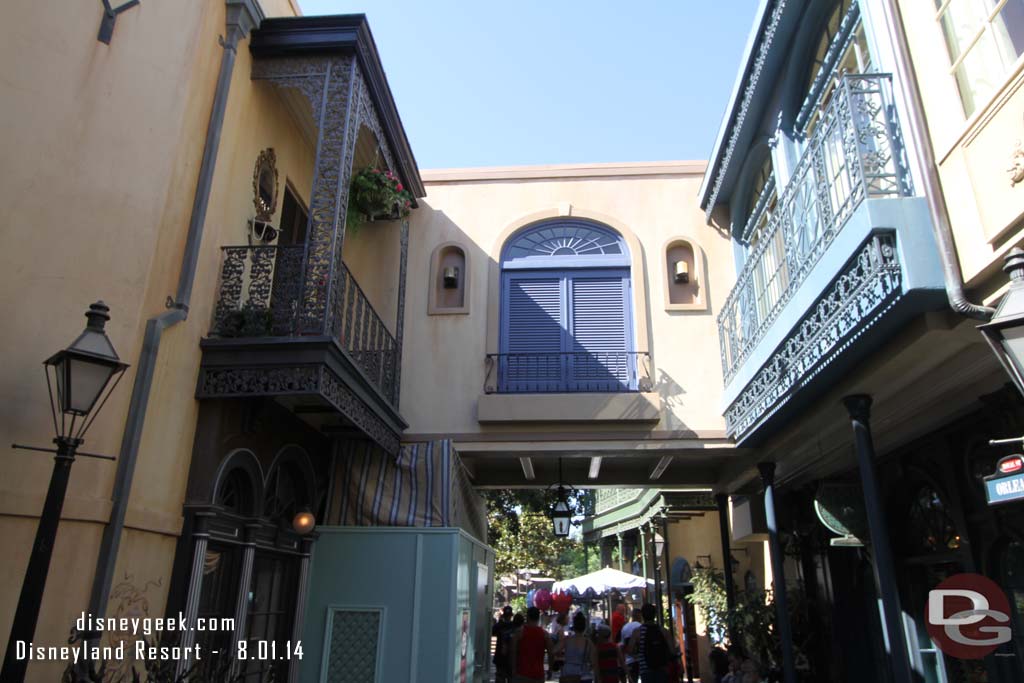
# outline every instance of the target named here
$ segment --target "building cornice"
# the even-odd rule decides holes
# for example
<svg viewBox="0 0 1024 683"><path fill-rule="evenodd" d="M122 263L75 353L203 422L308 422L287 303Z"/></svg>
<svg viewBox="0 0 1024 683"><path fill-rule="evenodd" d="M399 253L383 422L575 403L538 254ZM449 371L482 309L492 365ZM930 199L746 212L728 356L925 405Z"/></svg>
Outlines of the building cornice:
<svg viewBox="0 0 1024 683"><path fill-rule="evenodd" d="M425 183L432 184L475 182L497 182L511 180L551 180L597 178L702 176L708 164L704 161L659 161L655 162L629 162L508 166L440 169L424 170L421 175Z"/></svg>

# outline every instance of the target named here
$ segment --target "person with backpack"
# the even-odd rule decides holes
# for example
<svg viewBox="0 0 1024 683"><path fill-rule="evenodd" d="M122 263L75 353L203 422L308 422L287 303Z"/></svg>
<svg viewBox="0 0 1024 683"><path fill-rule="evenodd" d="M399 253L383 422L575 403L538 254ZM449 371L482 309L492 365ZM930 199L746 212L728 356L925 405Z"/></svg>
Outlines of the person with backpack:
<svg viewBox="0 0 1024 683"><path fill-rule="evenodd" d="M673 638L670 632L656 623L657 608L651 604L644 604L641 609L643 624L634 631L627 646L627 653L631 654L639 665L640 683L669 683L669 666L672 654L675 650Z"/></svg>

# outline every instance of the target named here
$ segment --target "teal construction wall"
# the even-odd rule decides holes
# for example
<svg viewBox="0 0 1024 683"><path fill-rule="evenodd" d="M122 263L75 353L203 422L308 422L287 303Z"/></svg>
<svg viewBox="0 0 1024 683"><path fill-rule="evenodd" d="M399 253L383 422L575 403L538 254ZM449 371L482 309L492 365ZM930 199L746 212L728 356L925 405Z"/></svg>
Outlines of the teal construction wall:
<svg viewBox="0 0 1024 683"><path fill-rule="evenodd" d="M469 617L466 660L467 682L486 681L493 580L493 552L457 528L434 529L413 527L320 527L312 558L303 642L304 654L300 670L300 682L315 683L325 680L331 657L324 657L328 639L328 615L336 608L361 608L381 611L382 623L376 663L376 683L406 683L420 681L460 683L463 613L468 610ZM486 593L481 597L478 588L479 563L486 567Z"/></svg>

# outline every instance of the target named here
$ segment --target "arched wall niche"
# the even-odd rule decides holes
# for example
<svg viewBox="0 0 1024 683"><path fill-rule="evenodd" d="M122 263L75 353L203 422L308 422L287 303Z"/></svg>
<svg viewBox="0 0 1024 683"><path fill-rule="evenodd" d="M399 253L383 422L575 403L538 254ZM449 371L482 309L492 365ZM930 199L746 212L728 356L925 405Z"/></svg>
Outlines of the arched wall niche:
<svg viewBox="0 0 1024 683"><path fill-rule="evenodd" d="M663 282L666 311L696 311L705 312L709 310L707 291L707 276L704 265L704 254L698 243L690 236L676 236L667 241L662 249L663 268ZM677 263L685 264L686 278L676 278Z"/></svg>
<svg viewBox="0 0 1024 683"><path fill-rule="evenodd" d="M431 254L428 300L428 315L469 314L469 295L470 277L467 250L457 242L446 242L436 247Z"/></svg>

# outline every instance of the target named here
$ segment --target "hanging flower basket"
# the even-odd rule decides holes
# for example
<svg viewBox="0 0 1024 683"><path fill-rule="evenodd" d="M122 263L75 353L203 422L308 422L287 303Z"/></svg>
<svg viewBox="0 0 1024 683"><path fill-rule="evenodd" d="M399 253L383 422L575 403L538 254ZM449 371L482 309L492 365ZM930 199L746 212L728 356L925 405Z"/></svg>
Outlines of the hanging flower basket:
<svg viewBox="0 0 1024 683"><path fill-rule="evenodd" d="M354 174L350 187L348 210L346 217L346 228L353 231L357 230L362 224L379 220L395 220L408 216L410 212L413 198L411 194L391 171L368 166Z"/></svg>

